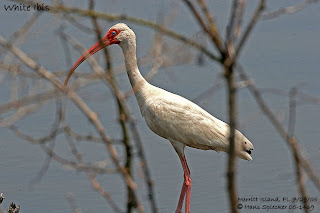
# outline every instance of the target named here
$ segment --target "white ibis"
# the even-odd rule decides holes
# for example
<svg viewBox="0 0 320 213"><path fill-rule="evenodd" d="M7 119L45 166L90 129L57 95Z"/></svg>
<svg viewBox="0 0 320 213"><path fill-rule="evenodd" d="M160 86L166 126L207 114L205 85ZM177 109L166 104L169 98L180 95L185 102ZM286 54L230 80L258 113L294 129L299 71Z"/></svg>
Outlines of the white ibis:
<svg viewBox="0 0 320 213"><path fill-rule="evenodd" d="M138 69L136 55L136 38L135 33L125 24L119 23L110 28L110 29L102 40L98 42L83 54L71 69L65 81L65 86L74 71L82 62L95 53L107 46L114 44L118 44L122 49L124 56L127 73L132 87L136 88L135 95L140 108L141 113L150 129L156 134L170 141L173 147L179 156L184 173L184 180L177 208L175 213L181 213L184 199L186 197L185 208L185 212L190 213L191 183L190 173L184 153L185 146L205 150L211 150L228 152L229 148L229 125L222 121L216 118L194 103L182 97L150 84L145 80ZM243 134L236 130L235 139L235 152L237 156L246 160L252 160L251 153L253 149L253 145Z"/></svg>

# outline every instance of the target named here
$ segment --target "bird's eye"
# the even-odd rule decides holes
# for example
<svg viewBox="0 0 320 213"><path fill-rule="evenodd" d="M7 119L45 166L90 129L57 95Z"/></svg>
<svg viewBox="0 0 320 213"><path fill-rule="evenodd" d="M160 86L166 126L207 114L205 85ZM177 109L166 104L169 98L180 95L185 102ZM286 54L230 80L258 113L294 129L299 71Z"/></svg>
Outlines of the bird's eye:
<svg viewBox="0 0 320 213"><path fill-rule="evenodd" d="M244 143L247 144L246 140Z"/></svg>
<svg viewBox="0 0 320 213"><path fill-rule="evenodd" d="M114 30L111 34L114 36L115 34L116 36L116 32Z"/></svg>

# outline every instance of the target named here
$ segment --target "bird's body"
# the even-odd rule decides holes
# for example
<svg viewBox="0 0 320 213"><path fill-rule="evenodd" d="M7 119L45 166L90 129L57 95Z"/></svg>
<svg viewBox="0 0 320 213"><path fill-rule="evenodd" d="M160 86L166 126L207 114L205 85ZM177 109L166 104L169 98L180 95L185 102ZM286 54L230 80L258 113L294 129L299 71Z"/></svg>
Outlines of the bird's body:
<svg viewBox="0 0 320 213"><path fill-rule="evenodd" d="M136 98L140 108L141 113L150 129L158 135L170 141L180 158L184 172L184 182L182 188L178 205L176 212L181 212L184 197L186 197L186 212L190 213L191 180L190 173L184 154L184 147L187 146L194 148L205 150L211 150L228 152L229 148L229 125L222 121L216 118L194 103L182 97L150 84L143 78L137 66L136 53L136 40L134 32L125 24L120 23L111 27L104 38L89 49L76 63L71 70L64 84L66 84L73 71L87 58L106 46L114 44L119 44L123 51L127 71L130 82L134 89ZM240 157L247 160L251 160L251 150L253 150L253 144L236 129L235 140L235 153Z"/></svg>
<svg viewBox="0 0 320 213"><path fill-rule="evenodd" d="M176 141L181 143L184 145L199 149L207 150L226 151L228 147L225 145L224 141L227 134L226 123L225 123L214 117L197 105L190 101L180 96L156 87L151 87L147 94L148 94L148 98L145 99L140 106L142 116L144 117L149 128L158 135L170 141Z"/></svg>

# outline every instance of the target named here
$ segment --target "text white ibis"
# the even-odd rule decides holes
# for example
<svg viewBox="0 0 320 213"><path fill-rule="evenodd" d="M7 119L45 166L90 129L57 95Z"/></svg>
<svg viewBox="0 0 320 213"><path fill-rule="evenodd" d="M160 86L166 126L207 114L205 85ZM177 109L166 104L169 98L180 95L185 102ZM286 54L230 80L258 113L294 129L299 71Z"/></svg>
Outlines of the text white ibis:
<svg viewBox="0 0 320 213"><path fill-rule="evenodd" d="M229 125L222 121L216 118L194 103L182 97L150 84L145 80L138 69L136 55L136 38L135 33L125 24L119 23L110 28L110 29L102 40L93 45L88 51L79 58L70 71L65 81L66 86L70 77L76 68L86 59L103 48L113 44L118 44L122 49L124 56L127 73L132 87L136 88L135 95L140 108L141 113L150 129L158 135L170 141L175 150L179 156L184 173L184 180L177 208L176 213L182 212L183 199L186 198L185 207L185 212L190 213L191 184L190 171L188 167L184 153L185 146L205 150L211 150L228 152L229 148ZM236 130L235 139L235 152L237 156L246 160L252 160L251 153L253 149L253 145L243 134Z"/></svg>

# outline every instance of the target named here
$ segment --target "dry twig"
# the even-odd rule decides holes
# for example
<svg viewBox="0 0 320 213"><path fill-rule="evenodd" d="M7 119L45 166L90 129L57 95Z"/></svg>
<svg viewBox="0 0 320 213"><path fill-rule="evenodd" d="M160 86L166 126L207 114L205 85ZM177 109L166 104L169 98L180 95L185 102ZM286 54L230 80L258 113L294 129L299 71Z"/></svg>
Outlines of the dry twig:
<svg viewBox="0 0 320 213"><path fill-rule="evenodd" d="M67 94L70 98L83 113L87 116L89 120L94 126L104 141L107 148L111 156L114 163L123 175L126 182L132 189L136 190L136 185L124 167L120 163L117 153L112 144L111 139L107 135L104 130L103 126L100 121L98 117L86 104L77 94L67 88L64 87L61 81L57 79L54 75L46 70L42 67L38 66L37 63L30 58L24 53L19 49L9 43L7 43L5 39L0 36L0 45L12 52L16 56L26 65L43 77L48 80L57 88Z"/></svg>

